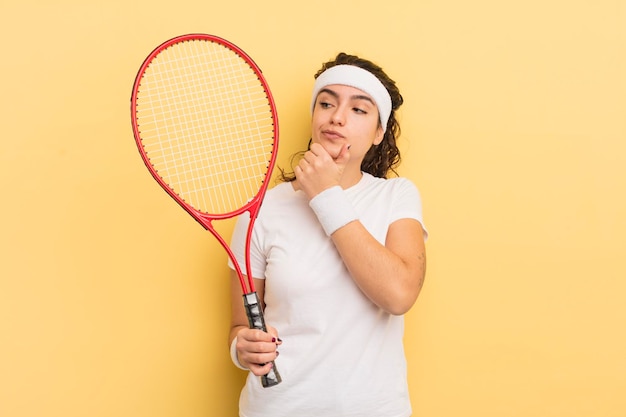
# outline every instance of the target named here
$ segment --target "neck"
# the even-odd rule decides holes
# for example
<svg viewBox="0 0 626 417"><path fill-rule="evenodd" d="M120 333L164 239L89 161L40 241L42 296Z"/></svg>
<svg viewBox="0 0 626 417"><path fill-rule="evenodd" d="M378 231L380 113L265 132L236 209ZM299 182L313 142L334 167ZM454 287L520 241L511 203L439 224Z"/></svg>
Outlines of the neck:
<svg viewBox="0 0 626 417"><path fill-rule="evenodd" d="M351 171L346 170L342 176L339 185L344 189L350 188L358 183L361 179L363 175L359 168L359 170Z"/></svg>

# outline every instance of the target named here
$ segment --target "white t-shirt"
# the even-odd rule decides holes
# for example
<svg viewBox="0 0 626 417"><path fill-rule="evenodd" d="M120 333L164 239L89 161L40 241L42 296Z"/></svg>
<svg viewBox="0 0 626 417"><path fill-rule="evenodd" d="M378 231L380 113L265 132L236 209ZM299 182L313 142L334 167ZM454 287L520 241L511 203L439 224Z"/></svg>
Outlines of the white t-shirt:
<svg viewBox="0 0 626 417"><path fill-rule="evenodd" d="M406 377L406 365L403 345L404 319L385 312L370 301L360 290L350 276L330 238L326 236L302 191L294 191L291 183L282 183L267 192L253 231L251 247L251 266L254 278L265 278L265 319L267 324L276 328L283 342L279 349L280 355L275 362L283 383L269 388L262 388L259 378L250 373L240 398L240 417L296 417L319 416L348 417L409 417L411 413ZM389 224L403 218L412 218L422 222L421 201L417 188L405 178L380 179L364 173L359 183L345 191L361 222L378 241L384 244ZM245 232L250 218L241 215L233 233L232 248L244 272Z"/></svg>

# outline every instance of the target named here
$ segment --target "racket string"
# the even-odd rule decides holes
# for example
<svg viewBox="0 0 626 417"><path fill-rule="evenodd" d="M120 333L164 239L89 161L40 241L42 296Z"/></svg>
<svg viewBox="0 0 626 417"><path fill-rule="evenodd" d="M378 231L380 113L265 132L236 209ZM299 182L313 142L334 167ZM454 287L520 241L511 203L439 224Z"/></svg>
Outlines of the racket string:
<svg viewBox="0 0 626 417"><path fill-rule="evenodd" d="M229 212L241 207L256 194L264 181L274 145L274 124L266 93L253 70L231 50L220 45L204 41L191 41L161 53L144 75L138 100L138 118L141 128L142 143L154 167L173 190L197 210L216 214Z"/></svg>

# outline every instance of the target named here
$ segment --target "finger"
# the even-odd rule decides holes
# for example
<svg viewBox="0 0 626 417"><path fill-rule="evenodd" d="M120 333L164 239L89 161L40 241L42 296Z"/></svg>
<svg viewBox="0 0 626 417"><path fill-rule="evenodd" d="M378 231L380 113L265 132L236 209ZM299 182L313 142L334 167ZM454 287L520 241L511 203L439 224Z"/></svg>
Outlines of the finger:
<svg viewBox="0 0 626 417"><path fill-rule="evenodd" d="M319 155L322 151L323 153L324 149L320 144L316 143L312 143L308 152L310 152L314 154L315 155Z"/></svg>
<svg viewBox="0 0 626 417"><path fill-rule="evenodd" d="M248 342L237 341L237 352L240 363L246 367L251 368L251 365L258 366L263 366L267 363L273 361L278 356L277 347L278 346L276 342L271 343L261 342L250 343Z"/></svg>
<svg viewBox="0 0 626 417"><path fill-rule="evenodd" d="M350 153L349 150L351 145L347 144L345 144L342 148L339 154L335 160L336 163L340 165L345 165L348 161L350 157Z"/></svg>
<svg viewBox="0 0 626 417"><path fill-rule="evenodd" d="M282 344L282 341L279 336L278 333L277 329L271 326L267 326L268 333L270 333L275 339L276 346Z"/></svg>
<svg viewBox="0 0 626 417"><path fill-rule="evenodd" d="M276 337L262 330L256 329L243 329L238 333L238 338L243 341L252 343L259 342L267 342L272 343L272 338Z"/></svg>
<svg viewBox="0 0 626 417"><path fill-rule="evenodd" d="M258 364L262 365L275 359L278 355L277 348L278 344L275 338L276 341L271 343L259 342L252 344L246 344L238 345L238 350L239 358L244 360L249 363Z"/></svg>
<svg viewBox="0 0 626 417"><path fill-rule="evenodd" d="M252 373L257 376L263 376L268 374L273 366L273 364L271 361L262 365L256 364L252 364L248 367Z"/></svg>
<svg viewBox="0 0 626 417"><path fill-rule="evenodd" d="M254 334L257 336L257 341L266 344L272 344L276 342L276 335L270 333L265 331L259 330Z"/></svg>
<svg viewBox="0 0 626 417"><path fill-rule="evenodd" d="M239 356L240 359L244 359L246 362L255 364L259 365L263 365L268 362L273 361L277 356L277 345L272 343L272 347L265 352L257 352L243 351Z"/></svg>
<svg viewBox="0 0 626 417"><path fill-rule="evenodd" d="M310 151L314 156L318 157L322 157L326 156L330 158L330 154L328 153L327 149L322 146L321 144L317 143L313 143L311 146Z"/></svg>
<svg viewBox="0 0 626 417"><path fill-rule="evenodd" d="M300 160L297 166L299 172L295 173L297 174L304 175L307 173L311 166L311 164L307 161L303 159L301 160Z"/></svg>

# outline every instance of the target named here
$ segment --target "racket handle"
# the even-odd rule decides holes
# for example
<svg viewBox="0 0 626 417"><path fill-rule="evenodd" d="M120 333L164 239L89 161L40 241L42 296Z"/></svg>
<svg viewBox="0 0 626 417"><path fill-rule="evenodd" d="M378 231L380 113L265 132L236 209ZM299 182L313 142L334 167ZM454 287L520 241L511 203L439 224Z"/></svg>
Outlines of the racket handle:
<svg viewBox="0 0 626 417"><path fill-rule="evenodd" d="M256 292L254 292L243 295L244 304L250 327L250 328L257 329L267 332L267 329L265 324L263 312L258 296ZM268 373L261 377L262 386L266 388L278 385L282 380L273 360L272 363L272 367Z"/></svg>

